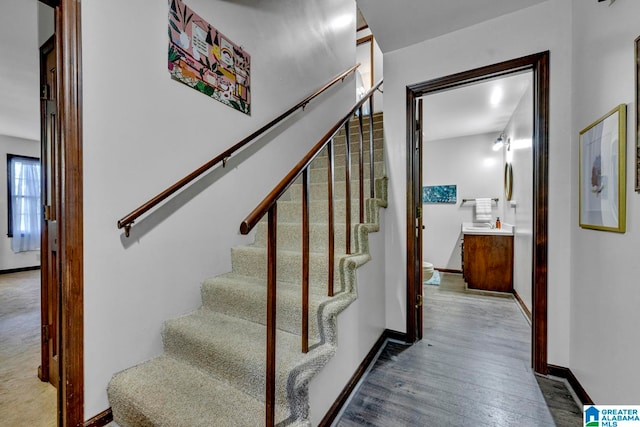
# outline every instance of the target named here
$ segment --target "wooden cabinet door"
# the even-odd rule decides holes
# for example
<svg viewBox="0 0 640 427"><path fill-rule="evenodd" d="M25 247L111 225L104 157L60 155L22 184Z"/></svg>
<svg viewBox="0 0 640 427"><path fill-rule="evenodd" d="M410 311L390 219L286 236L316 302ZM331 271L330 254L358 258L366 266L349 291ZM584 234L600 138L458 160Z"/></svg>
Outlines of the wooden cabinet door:
<svg viewBox="0 0 640 427"><path fill-rule="evenodd" d="M469 288L502 292L512 292L513 286L513 236L470 235L465 233L463 254L464 260L464 276Z"/></svg>

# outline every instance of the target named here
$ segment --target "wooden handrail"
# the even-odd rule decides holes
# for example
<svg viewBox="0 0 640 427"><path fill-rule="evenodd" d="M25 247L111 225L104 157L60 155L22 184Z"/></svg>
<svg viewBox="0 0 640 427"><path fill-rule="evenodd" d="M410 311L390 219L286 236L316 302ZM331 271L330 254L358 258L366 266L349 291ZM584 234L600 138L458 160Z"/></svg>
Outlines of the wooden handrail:
<svg viewBox="0 0 640 427"><path fill-rule="evenodd" d="M251 134L241 140L223 152L192 172L134 210L122 218L117 223L117 228L120 229L124 228L126 238L130 236L130 229L136 219L150 210L179 190L216 165L222 163L224 167L231 156L237 151L241 149L261 135L288 117L300 108L304 109L312 100L340 81L342 81L359 67L361 63L358 63L338 75L298 103Z"/></svg>
<svg viewBox="0 0 640 427"><path fill-rule="evenodd" d="M271 427L275 426L276 316L277 263L277 201L300 175L302 175L302 254L301 351L305 353L309 351L309 280L310 271L309 262L310 257L309 190L309 168L312 162L326 146L327 152L328 170L327 174L328 212L328 296L333 296L334 292L333 286L335 258L334 251L334 178L333 138L343 125L345 130L345 192L346 222L345 226L346 254L351 254L351 174L350 119L357 111L359 128L358 154L359 200L359 222L364 223L364 204L363 132L362 105L369 100L370 112L369 145L370 157L370 182L374 181L373 112L373 96L382 84L382 80L365 94L344 117L331 128L260 203L240 225L241 234L248 234L263 217L267 214L267 286L265 404L265 426Z"/></svg>
<svg viewBox="0 0 640 427"><path fill-rule="evenodd" d="M328 142L352 116L375 92L382 84L382 79L377 84L370 89L353 107L343 118L339 120L295 166L258 205L244 220L240 226L240 232L245 235L249 233L268 211L285 192L306 167L313 161Z"/></svg>

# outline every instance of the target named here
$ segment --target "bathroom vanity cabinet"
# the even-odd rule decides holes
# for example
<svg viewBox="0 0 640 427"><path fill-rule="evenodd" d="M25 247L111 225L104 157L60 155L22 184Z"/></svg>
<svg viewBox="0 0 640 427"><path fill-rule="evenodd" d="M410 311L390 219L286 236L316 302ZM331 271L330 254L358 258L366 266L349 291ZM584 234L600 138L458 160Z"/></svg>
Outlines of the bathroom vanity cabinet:
<svg viewBox="0 0 640 427"><path fill-rule="evenodd" d="M464 279L470 289L476 289L503 292L512 292L513 288L513 235L463 234L463 273Z"/></svg>

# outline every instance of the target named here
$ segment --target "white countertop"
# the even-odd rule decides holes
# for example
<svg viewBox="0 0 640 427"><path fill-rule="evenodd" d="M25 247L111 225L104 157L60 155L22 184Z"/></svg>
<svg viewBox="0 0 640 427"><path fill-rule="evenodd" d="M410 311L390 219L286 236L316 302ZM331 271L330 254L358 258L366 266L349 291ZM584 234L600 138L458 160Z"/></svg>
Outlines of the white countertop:
<svg viewBox="0 0 640 427"><path fill-rule="evenodd" d="M502 223L501 228L490 228L489 223L466 223L462 223L461 228L463 234L482 235L500 235L513 236L514 232L514 226L510 224Z"/></svg>

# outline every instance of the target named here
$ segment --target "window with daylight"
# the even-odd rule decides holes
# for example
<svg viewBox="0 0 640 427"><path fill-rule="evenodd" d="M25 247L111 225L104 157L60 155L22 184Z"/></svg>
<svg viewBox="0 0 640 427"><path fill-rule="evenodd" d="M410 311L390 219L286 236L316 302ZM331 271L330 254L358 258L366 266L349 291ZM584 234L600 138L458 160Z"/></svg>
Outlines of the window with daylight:
<svg viewBox="0 0 640 427"><path fill-rule="evenodd" d="M40 192L41 184L41 173L40 160L37 158L13 155L7 154L8 193L8 236L12 238L12 249L15 253L33 250L38 250L40 246L41 212Z"/></svg>

